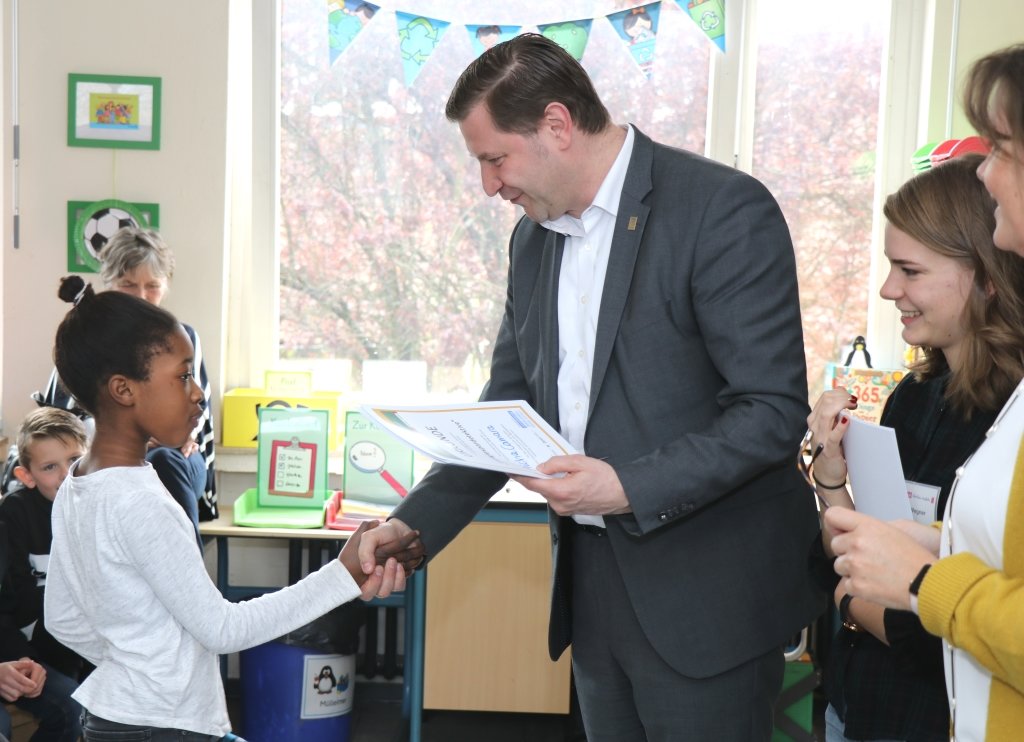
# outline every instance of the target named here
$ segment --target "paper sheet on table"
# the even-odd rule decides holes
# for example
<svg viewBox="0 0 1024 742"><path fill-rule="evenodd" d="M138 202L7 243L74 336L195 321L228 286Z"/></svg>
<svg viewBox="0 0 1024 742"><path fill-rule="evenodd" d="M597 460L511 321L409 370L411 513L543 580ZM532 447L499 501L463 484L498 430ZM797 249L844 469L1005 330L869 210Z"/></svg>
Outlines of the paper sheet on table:
<svg viewBox="0 0 1024 742"><path fill-rule="evenodd" d="M550 478L536 470L537 466L553 456L575 454L576 450L525 401L500 401L421 407L370 405L361 405L361 412L375 424L423 454L439 462L533 477Z"/></svg>
<svg viewBox="0 0 1024 742"><path fill-rule="evenodd" d="M850 482L857 510L882 520L914 519L893 428L870 423L849 414L849 427L843 439L843 447L848 469Z"/></svg>

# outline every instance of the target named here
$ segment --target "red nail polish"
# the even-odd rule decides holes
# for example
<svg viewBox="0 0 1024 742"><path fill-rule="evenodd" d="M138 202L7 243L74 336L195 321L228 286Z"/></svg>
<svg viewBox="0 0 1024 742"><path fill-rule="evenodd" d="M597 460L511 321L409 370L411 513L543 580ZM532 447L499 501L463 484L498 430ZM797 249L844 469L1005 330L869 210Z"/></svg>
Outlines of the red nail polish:
<svg viewBox="0 0 1024 742"><path fill-rule="evenodd" d="M846 417L842 417L841 419L841 423L844 424L844 425L848 423L848 418Z"/></svg>

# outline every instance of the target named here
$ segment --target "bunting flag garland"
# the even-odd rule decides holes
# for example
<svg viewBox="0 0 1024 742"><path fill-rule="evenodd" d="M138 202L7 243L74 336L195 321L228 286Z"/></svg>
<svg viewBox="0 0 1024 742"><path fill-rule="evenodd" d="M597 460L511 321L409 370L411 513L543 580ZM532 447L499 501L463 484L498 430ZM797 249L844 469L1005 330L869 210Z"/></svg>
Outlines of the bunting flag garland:
<svg viewBox="0 0 1024 742"><path fill-rule="evenodd" d="M592 19L581 19L572 21L567 21L537 26L542 35L563 47L571 56L579 62L582 58L589 38Z"/></svg>
<svg viewBox="0 0 1024 742"><path fill-rule="evenodd" d="M719 48L723 52L725 52L725 0L677 0L678 5L687 12L694 21Z"/></svg>
<svg viewBox="0 0 1024 742"><path fill-rule="evenodd" d="M493 24L466 25L475 55L478 56L496 44L509 40L519 33L521 26L504 26Z"/></svg>
<svg viewBox="0 0 1024 742"><path fill-rule="evenodd" d="M406 86L411 86L414 81L440 41L450 22L396 11L396 18Z"/></svg>
<svg viewBox="0 0 1024 742"><path fill-rule="evenodd" d="M380 6L356 0L328 0L328 38L330 58L330 64L334 63L338 57L351 43L363 28L374 17Z"/></svg>
<svg viewBox="0 0 1024 742"><path fill-rule="evenodd" d="M651 2L604 16L626 46L634 60L647 79L651 79L662 1ZM411 86L441 40L451 22L394 9L406 86ZM327 0L327 30L330 64L334 63L362 30L381 10L380 6L358 0ZM686 12L703 32L721 51L725 51L725 0L675 0L678 8ZM535 25L541 34L562 46L576 61L581 61L589 41L593 19L578 19ZM524 26L492 24L465 24L474 53L477 57L495 44L511 39L520 33Z"/></svg>
<svg viewBox="0 0 1024 742"><path fill-rule="evenodd" d="M659 1L606 16L629 50L631 55L647 78L650 79L652 74L656 39L661 2Z"/></svg>

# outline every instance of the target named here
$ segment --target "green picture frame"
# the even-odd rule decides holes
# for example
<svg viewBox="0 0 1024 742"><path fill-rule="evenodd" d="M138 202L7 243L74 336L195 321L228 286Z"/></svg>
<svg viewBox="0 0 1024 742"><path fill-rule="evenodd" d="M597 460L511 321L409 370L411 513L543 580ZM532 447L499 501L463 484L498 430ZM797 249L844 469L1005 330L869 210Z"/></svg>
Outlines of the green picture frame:
<svg viewBox="0 0 1024 742"><path fill-rule="evenodd" d="M68 77L68 146L79 147L158 150L160 146L161 116L161 77L149 77L70 73Z"/></svg>
<svg viewBox="0 0 1024 742"><path fill-rule="evenodd" d="M96 249L92 241L94 228L99 230L103 244L122 225L118 223L117 218L127 214L138 227L157 229L159 225L159 205L152 203L136 203L123 201L116 199L107 199L98 201L67 201L67 268L68 272L97 273L100 267ZM107 222L90 224L96 215L103 215Z"/></svg>

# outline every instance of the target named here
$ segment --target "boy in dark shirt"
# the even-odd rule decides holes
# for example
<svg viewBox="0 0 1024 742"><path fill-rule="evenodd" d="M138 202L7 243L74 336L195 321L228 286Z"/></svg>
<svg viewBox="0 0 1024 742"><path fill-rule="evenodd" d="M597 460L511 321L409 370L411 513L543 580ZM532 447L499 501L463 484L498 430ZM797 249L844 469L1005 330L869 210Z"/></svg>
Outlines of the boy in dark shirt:
<svg viewBox="0 0 1024 742"><path fill-rule="evenodd" d="M43 618L43 597L52 536L50 518L53 500L72 463L85 453L87 446L86 432L80 420L69 412L54 408L40 408L26 415L18 434L18 464L14 474L26 488L10 493L0 501L0 527L5 526L8 566L0 587L0 663L30 661L34 679L43 676L41 691L10 700L36 717L40 725L32 742L70 742L78 739L80 706L69 697L77 686L77 679L84 666L81 658L55 640L45 629Z"/></svg>

